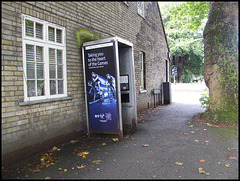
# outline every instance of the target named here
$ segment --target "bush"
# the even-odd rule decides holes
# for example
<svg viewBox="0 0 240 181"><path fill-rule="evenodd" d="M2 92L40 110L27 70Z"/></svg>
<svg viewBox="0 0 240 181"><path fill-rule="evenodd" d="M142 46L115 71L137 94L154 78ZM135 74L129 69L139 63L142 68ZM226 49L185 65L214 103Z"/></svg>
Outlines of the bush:
<svg viewBox="0 0 240 181"><path fill-rule="evenodd" d="M201 104L201 107L206 108L208 108L209 104L209 93L205 93L207 94L200 94L202 95L199 100Z"/></svg>

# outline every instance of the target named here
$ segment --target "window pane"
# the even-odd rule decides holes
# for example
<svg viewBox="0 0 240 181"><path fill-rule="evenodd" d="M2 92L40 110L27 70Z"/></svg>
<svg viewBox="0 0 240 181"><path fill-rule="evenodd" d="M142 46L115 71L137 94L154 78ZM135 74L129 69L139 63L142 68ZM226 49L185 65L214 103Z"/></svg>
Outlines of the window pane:
<svg viewBox="0 0 240 181"><path fill-rule="evenodd" d="M54 28L50 27L48 27L48 40L51 41L55 41L55 35Z"/></svg>
<svg viewBox="0 0 240 181"><path fill-rule="evenodd" d="M28 80L27 83L27 87L28 91L27 89L28 95L28 97L32 97L36 96L35 85L35 81L33 80Z"/></svg>
<svg viewBox="0 0 240 181"><path fill-rule="evenodd" d="M38 23L36 23L36 38L44 39L43 38L43 31L42 28L43 30L43 25Z"/></svg>
<svg viewBox="0 0 240 181"><path fill-rule="evenodd" d="M63 80L58 80L58 94L63 94Z"/></svg>
<svg viewBox="0 0 240 181"><path fill-rule="evenodd" d="M62 50L57 50L57 64L62 64Z"/></svg>
<svg viewBox="0 0 240 181"><path fill-rule="evenodd" d="M25 20L25 32L26 36L34 37L34 27L33 29L34 25L34 22L33 22L29 20Z"/></svg>
<svg viewBox="0 0 240 181"><path fill-rule="evenodd" d="M37 79L44 79L44 75L43 70L44 72L43 64L41 63L37 63Z"/></svg>
<svg viewBox="0 0 240 181"><path fill-rule="evenodd" d="M27 79L35 79L35 63L29 62L27 62Z"/></svg>
<svg viewBox="0 0 240 181"><path fill-rule="evenodd" d="M32 45L26 45L26 61L34 61L34 46Z"/></svg>
<svg viewBox="0 0 240 181"><path fill-rule="evenodd" d="M57 29L56 36L57 34L56 39L57 37L57 43L62 43L62 30Z"/></svg>
<svg viewBox="0 0 240 181"><path fill-rule="evenodd" d="M44 88L44 80L38 80L37 83L37 95L40 96L41 96L45 95Z"/></svg>
<svg viewBox="0 0 240 181"><path fill-rule="evenodd" d="M55 65L53 64L49 64L49 72L51 80L53 77L55 80L56 76L55 73L56 75Z"/></svg>
<svg viewBox="0 0 240 181"><path fill-rule="evenodd" d="M51 63L55 63L55 49L53 49L49 48L49 62Z"/></svg>
<svg viewBox="0 0 240 181"><path fill-rule="evenodd" d="M57 74L58 78L62 79L63 77L63 66L62 65L58 65L57 68Z"/></svg>
<svg viewBox="0 0 240 181"><path fill-rule="evenodd" d="M38 46L36 48L36 61L39 62L43 62L43 48Z"/></svg>
<svg viewBox="0 0 240 181"><path fill-rule="evenodd" d="M56 80L50 80L50 95L52 95L56 94Z"/></svg>

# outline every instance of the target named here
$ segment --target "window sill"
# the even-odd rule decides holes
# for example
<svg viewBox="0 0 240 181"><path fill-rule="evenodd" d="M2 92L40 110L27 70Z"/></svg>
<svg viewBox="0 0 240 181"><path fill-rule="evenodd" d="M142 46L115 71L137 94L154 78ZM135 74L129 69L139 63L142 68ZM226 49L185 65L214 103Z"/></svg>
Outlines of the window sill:
<svg viewBox="0 0 240 181"><path fill-rule="evenodd" d="M139 93L142 94L149 92L146 90L140 90Z"/></svg>
<svg viewBox="0 0 240 181"><path fill-rule="evenodd" d="M23 102L19 102L19 106L33 105L34 104L46 103L59 101L70 100L73 98L71 97L62 97L60 98L54 98L50 99L36 100L32 101L28 102L30 101Z"/></svg>

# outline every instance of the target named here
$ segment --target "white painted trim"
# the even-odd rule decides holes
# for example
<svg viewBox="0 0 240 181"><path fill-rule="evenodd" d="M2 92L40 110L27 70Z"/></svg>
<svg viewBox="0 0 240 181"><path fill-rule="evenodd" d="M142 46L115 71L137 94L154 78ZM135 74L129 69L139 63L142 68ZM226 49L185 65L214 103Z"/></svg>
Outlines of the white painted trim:
<svg viewBox="0 0 240 181"><path fill-rule="evenodd" d="M22 15L22 44L23 66L23 70L24 92L24 102L34 101L38 100L51 99L66 97L67 97L67 71L66 50L66 32L65 27L62 27L58 25L42 20L23 14ZM26 44L30 44L36 46L34 47L39 46L43 47L44 69L44 77L45 83L44 90L45 94L44 96L28 97L27 94L27 90L26 59ZM63 66L63 76L64 94L56 95L50 95L49 70L49 48L57 49L62 50ZM35 28L34 31L34 37L29 37L25 35L25 19L27 19L31 21L34 21L34 28L36 23L41 23L43 26L43 39L35 38ZM55 42L56 40L56 29L58 29L62 30L62 43L60 43L48 41L48 26L50 26L54 28L55 34ZM35 76L36 76L36 72L35 71ZM36 81L36 77L35 78Z"/></svg>

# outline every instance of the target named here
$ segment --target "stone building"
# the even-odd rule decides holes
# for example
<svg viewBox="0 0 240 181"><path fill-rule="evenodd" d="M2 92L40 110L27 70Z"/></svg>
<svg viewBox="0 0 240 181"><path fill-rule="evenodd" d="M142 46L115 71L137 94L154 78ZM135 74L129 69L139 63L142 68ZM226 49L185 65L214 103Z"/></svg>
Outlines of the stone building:
<svg viewBox="0 0 240 181"><path fill-rule="evenodd" d="M2 50L1 55L2 83L2 155L3 161L9 159L15 154L15 158L29 155L38 150L47 144L51 147L57 139L63 138L67 135L86 131L86 120L83 70L81 50L77 46L76 37L74 32L78 29L84 29L97 34L102 38L117 36L132 42L134 50L135 79L137 106L138 112L153 106L153 98L152 89L161 88L163 82L169 81L169 60L168 56L169 51L160 12L157 2L130 2L124 1L108 2L52 1L33 1L29 2L19 1L1 1L2 19Z"/></svg>

